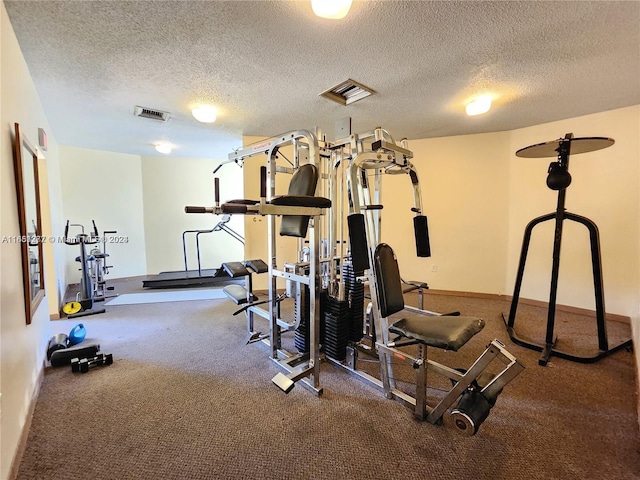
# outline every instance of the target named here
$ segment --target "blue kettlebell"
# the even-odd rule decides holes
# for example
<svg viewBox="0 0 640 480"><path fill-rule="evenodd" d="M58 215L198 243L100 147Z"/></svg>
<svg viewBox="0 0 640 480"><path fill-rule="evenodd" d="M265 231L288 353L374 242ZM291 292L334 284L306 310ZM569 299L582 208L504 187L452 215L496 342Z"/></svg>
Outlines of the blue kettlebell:
<svg viewBox="0 0 640 480"><path fill-rule="evenodd" d="M74 326L71 330L68 337L68 341L70 346L75 345L81 342L85 339L86 334L86 330L83 324L81 323Z"/></svg>

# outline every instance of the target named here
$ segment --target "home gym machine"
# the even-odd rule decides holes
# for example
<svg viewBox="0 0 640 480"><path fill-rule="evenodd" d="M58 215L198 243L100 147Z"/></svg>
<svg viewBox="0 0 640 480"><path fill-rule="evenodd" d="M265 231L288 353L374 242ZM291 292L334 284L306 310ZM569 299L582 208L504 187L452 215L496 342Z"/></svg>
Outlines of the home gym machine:
<svg viewBox="0 0 640 480"><path fill-rule="evenodd" d="M538 364L545 367L552 356L583 363L592 363L624 348L631 348L632 340L627 340L612 348L609 348L606 323L599 234L596 224L591 219L565 211L566 191L572 181L569 172L569 156L591 152L609 147L614 144L614 139L603 137L594 137L574 138L571 132L563 138L522 148L516 152L516 156L524 158L558 157L548 168L547 185L550 189L558 191L557 207L555 212L535 218L526 226L509 316L506 326L512 342L527 348L542 352ZM596 312L596 318L598 341L598 353L590 356L583 356L556 349L557 337L554 332L560 260L560 253L564 220L574 221L585 226L589 230ZM516 334L514 327L529 245L534 227L549 220L555 220L555 226L551 280L545 339L544 345L525 341Z"/></svg>
<svg viewBox="0 0 640 480"><path fill-rule="evenodd" d="M185 207L188 213L258 214L268 216L269 311L265 311L251 301L243 309L247 315L250 335L270 346L271 358L287 372L276 375L272 381L287 394L298 382L318 395L322 393L319 377L321 358L380 389L386 396L410 407L418 419L441 424L445 412L451 408L456 428L468 434L475 434L505 385L519 374L525 367L494 339L466 371L454 369L427 359L427 347L457 351L484 327L484 321L480 318L451 315L443 316L419 309L405 308L401 280L393 251L380 241L381 213L381 179L384 174L406 175L410 179L414 198L413 213L418 256L430 256L427 221L423 213L417 173L410 161L412 154L405 139L398 145L386 131L377 129L360 135L350 135L331 144L306 131L290 132L229 154L229 162L241 163L252 156L267 154L267 167L262 169L262 190L260 200L237 200L221 204L216 192L215 207ZM280 235L298 238L298 260L279 268L276 263L276 216L282 216ZM413 368L416 374L416 395L412 396L397 387L392 366L399 360ZM434 407L427 403L427 371L438 373L453 386ZM287 196L275 196L275 173L293 173ZM294 159L290 167L275 165L280 149L286 145L293 145ZM281 303L287 297L296 299L293 322L280 318ZM270 320L269 337L254 331L253 314ZM283 351L281 339L284 332L294 332L297 354ZM371 365L372 361L379 363L380 379L359 367ZM372 302L367 306L368 322L364 322L365 282L369 287ZM277 289L277 279L286 279L286 290L281 294ZM401 311L405 316L391 323L388 316ZM426 289L426 283L412 282L411 288ZM370 355L374 360L359 359L359 353ZM303 247L308 228L309 246ZM346 229L349 233L350 248L346 246ZM415 356L408 349L419 349Z"/></svg>
<svg viewBox="0 0 640 480"><path fill-rule="evenodd" d="M247 317L250 343L261 341L269 346L271 359L288 374L279 373L273 378L273 382L288 393L298 381L318 396L323 392L319 382L320 371L320 284L319 219L331 204L329 199L317 196L318 179L322 176L319 145L316 136L310 132L302 130L289 132L229 154L229 161L241 164L249 158L259 155L267 154L267 166L260 169L261 181L260 200L239 199L220 204L218 179L215 180L215 207L185 207L186 213L198 213L260 215L267 217L267 231L269 290L268 311L255 303L251 303L243 309ZM303 242L308 234L309 242L303 261L279 264L276 253L278 237L293 237L297 239L298 253L303 250ZM306 352L292 352L284 349L282 343L282 333L295 332L304 316L308 324L311 348ZM288 321L280 318L280 304L287 296L296 299L294 321ZM276 173L292 174L287 195L276 196ZM290 167L276 165L281 148L293 146L294 159ZM269 321L269 337L254 330L254 315ZM278 279L287 283L286 294L278 294ZM282 217L278 236L275 217Z"/></svg>
<svg viewBox="0 0 640 480"><path fill-rule="evenodd" d="M397 144L388 132L378 127L372 132L351 136L332 145L332 210L337 221L341 201L347 198L349 215L347 221L351 249L350 254L353 271L368 284L371 300L368 342L354 337L348 345L343 359L327 354L327 360L380 389L387 398L394 399L412 409L416 418L434 423L442 423L444 413L450 408L456 428L472 436L488 415L503 387L525 368L497 339L490 342L484 351L467 370L453 369L427 358L428 347L453 351L457 351L485 326L482 318L454 315L440 315L420 309L405 306L402 283L396 259L390 246L381 242L382 204L382 178L386 175L404 175L410 179L413 198L412 214L417 257L431 256L427 219L423 212L420 187L417 172L411 162L413 156L405 139ZM450 379L451 389L432 406L428 404L427 392L428 371ZM397 387L393 366L398 361L415 369L415 397ZM377 357L380 368L380 379L360 368L359 353ZM348 301L349 288L340 285L349 283L348 279L335 276L331 292L340 301ZM342 245L340 233L330 234L331 244ZM346 176L346 195L337 188ZM332 231L339 232L342 228L334 221ZM398 314L392 321L388 318L393 314ZM424 284L409 282L422 288Z"/></svg>
<svg viewBox="0 0 640 480"><path fill-rule="evenodd" d="M75 260L81 264L80 290L76 295L75 301L66 303L63 307L63 311L69 319L84 316L105 313L105 308L99 309L94 308L94 302L96 302L96 288L94 285L94 279L102 279L101 291L104 292L104 278L103 276L106 257L101 257L100 269L100 273L96 267L96 257L93 255L87 255L86 246L97 244L100 240L98 231L93 221L93 230L90 234L85 233L84 226L79 224L70 224L67 219L64 236L64 241L67 245L80 246L80 254ZM81 228L81 233L77 234L73 238L69 236L69 232L70 226ZM92 278L92 269L96 276Z"/></svg>

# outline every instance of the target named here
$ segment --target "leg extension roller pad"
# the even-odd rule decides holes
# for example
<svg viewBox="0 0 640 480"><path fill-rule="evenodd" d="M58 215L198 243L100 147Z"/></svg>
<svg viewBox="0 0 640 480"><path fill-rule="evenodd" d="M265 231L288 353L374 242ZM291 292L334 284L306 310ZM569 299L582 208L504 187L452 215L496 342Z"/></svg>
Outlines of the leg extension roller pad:
<svg viewBox="0 0 640 480"><path fill-rule="evenodd" d="M466 435L471 436L476 434L481 424L485 421L489 414L492 406L488 399L480 392L472 390L467 390L461 397L459 403L451 412L456 428L462 433Z"/></svg>

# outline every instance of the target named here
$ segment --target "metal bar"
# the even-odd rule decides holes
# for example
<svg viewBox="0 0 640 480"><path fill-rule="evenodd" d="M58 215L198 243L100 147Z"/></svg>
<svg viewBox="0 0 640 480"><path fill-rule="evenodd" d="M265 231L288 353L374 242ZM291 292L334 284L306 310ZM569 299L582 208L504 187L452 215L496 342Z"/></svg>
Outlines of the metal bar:
<svg viewBox="0 0 640 480"><path fill-rule="evenodd" d="M418 348L419 353L418 354L419 365L416 371L416 391L414 416L419 420L423 420L427 417L426 400L427 379L426 368L426 357L427 351L425 345L420 344Z"/></svg>
<svg viewBox="0 0 640 480"><path fill-rule="evenodd" d="M594 290L599 349L603 351L608 350L608 342L606 324L603 279L602 274L602 268L599 237L599 232L596 224L588 218L567 212L565 218L582 224L589 230Z"/></svg>
<svg viewBox="0 0 640 480"><path fill-rule="evenodd" d="M307 285L311 284L311 276L305 276L292 273L275 269L271 272L273 276L290 280Z"/></svg>
<svg viewBox="0 0 640 480"><path fill-rule="evenodd" d="M413 153L409 150L403 148L393 143L388 142L383 140L377 140L372 143L372 150L376 151L380 150L384 150L386 152L390 152L397 153L408 159L413 157Z"/></svg>
<svg viewBox="0 0 640 480"><path fill-rule="evenodd" d="M548 310L545 340L545 349L542 356L539 360L539 364L544 366L548 363L552 350L555 344L554 331L559 273L561 243L562 239L565 204L566 189L559 190L558 198L555 221L555 225L552 268Z"/></svg>
<svg viewBox="0 0 640 480"><path fill-rule="evenodd" d="M514 325L519 299L524 273L528 250L533 229L538 224L555 218L555 212L535 218L528 223L525 229L523 240L514 290L507 326L511 330Z"/></svg>
<svg viewBox="0 0 640 480"><path fill-rule="evenodd" d="M433 409L426 419L431 423L436 423L446 411L480 374L488 365L501 351L491 343L488 348L481 354L463 376L458 380L456 384L438 404Z"/></svg>
<svg viewBox="0 0 640 480"><path fill-rule="evenodd" d="M320 304L318 300L318 296L319 251L318 253L319 240L316 231L317 217L311 217L308 231L310 239L310 264L309 281L310 307L309 318L311 323L310 328L310 351L311 357L309 361L309 365L313 373L313 388L319 388L320 362Z"/></svg>

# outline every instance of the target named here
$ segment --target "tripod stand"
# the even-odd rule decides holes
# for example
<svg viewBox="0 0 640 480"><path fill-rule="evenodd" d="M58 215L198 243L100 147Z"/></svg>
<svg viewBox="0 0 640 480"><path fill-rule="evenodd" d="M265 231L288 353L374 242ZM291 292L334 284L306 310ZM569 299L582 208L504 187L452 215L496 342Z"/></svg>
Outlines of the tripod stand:
<svg viewBox="0 0 640 480"><path fill-rule="evenodd" d="M584 363L592 363L623 348L630 348L631 343L630 339L613 348L609 348L606 325L599 234L596 224L588 218L565 211L566 190L572 181L568 171L570 154L585 153L609 147L615 143L613 139L601 137L574 138L571 132L561 139L522 148L516 152L517 157L530 158L557 157L557 161L550 164L547 181L548 187L558 191L558 196L556 212L535 218L526 226L512 301L507 326L508 333L513 342L524 347L543 352L538 363L545 367L552 355L569 360ZM583 224L589 230L596 311L596 318L598 337L598 353L592 356L583 356L556 350L557 337L554 333L560 253L564 219ZM514 330L514 326L527 255L532 232L535 225L555 219L555 229L551 280L545 340L544 346L519 339Z"/></svg>

